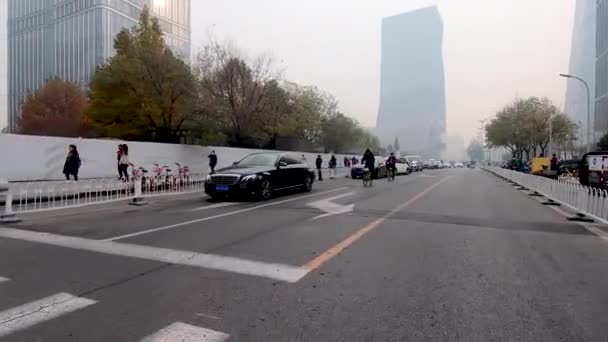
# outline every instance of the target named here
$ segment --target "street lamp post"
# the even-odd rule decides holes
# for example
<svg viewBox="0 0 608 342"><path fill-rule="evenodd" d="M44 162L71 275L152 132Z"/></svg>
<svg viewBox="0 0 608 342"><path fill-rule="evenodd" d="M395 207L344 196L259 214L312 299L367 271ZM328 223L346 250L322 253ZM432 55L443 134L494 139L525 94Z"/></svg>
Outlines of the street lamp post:
<svg viewBox="0 0 608 342"><path fill-rule="evenodd" d="M587 101L587 146L586 148L587 152L590 152L592 142L591 135L591 102L589 86L585 80L579 77L573 75L565 74L560 74L561 77L570 78L575 79L583 83L586 89Z"/></svg>

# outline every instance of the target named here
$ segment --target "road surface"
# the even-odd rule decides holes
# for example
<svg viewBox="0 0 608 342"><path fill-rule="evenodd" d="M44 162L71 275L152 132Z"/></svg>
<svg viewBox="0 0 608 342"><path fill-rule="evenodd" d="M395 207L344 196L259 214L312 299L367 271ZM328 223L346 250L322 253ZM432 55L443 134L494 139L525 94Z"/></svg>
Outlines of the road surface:
<svg viewBox="0 0 608 342"><path fill-rule="evenodd" d="M0 341L465 341L606 341L608 337L608 242L585 227L569 221L534 198L482 170L452 169L423 172L399 177L393 184L381 179L371 188L363 188L360 180L340 179L315 184L313 192L280 196L268 202L214 203L195 195L159 199L143 207L132 207L122 203L25 215L21 224L0 228Z"/></svg>

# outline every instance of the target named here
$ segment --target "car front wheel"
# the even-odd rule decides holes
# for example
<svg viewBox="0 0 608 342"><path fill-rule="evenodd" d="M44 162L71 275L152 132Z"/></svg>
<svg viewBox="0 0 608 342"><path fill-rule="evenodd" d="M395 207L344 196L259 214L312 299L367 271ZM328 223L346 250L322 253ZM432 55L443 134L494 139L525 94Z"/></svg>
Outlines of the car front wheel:
<svg viewBox="0 0 608 342"><path fill-rule="evenodd" d="M272 194L272 188L269 180L265 179L263 179L260 184L260 186L258 196L261 200L267 200L271 198Z"/></svg>
<svg viewBox="0 0 608 342"><path fill-rule="evenodd" d="M304 183L302 187L302 191L306 192L310 192L312 189L312 178L309 176L307 176L304 181Z"/></svg>

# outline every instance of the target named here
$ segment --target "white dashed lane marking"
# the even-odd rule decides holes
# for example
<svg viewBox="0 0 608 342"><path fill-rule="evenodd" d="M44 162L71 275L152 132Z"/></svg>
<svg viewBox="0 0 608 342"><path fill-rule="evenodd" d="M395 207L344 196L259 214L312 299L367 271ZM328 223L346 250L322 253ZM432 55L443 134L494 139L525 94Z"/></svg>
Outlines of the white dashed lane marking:
<svg viewBox="0 0 608 342"><path fill-rule="evenodd" d="M239 203L231 202L225 202L223 203L218 203L205 206L187 210L187 211L192 212L207 210L220 208L237 205Z"/></svg>
<svg viewBox="0 0 608 342"><path fill-rule="evenodd" d="M113 237L103 241L113 241L125 239L143 235L166 230L173 229L194 224L235 215L274 206L299 200L336 192L348 189L348 187L343 187L341 188L335 189L323 192L315 193L308 195L300 196L258 205L211 216L173 224L166 226L149 229L134 233Z"/></svg>

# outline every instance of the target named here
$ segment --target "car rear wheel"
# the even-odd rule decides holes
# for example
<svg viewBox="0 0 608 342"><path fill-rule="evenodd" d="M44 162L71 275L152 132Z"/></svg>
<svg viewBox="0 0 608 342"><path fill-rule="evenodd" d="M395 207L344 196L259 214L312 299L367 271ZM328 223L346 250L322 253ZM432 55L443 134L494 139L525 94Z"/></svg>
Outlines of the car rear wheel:
<svg viewBox="0 0 608 342"><path fill-rule="evenodd" d="M260 185L258 196L261 200L267 200L271 198L272 194L272 188L270 183L268 179L263 179Z"/></svg>

